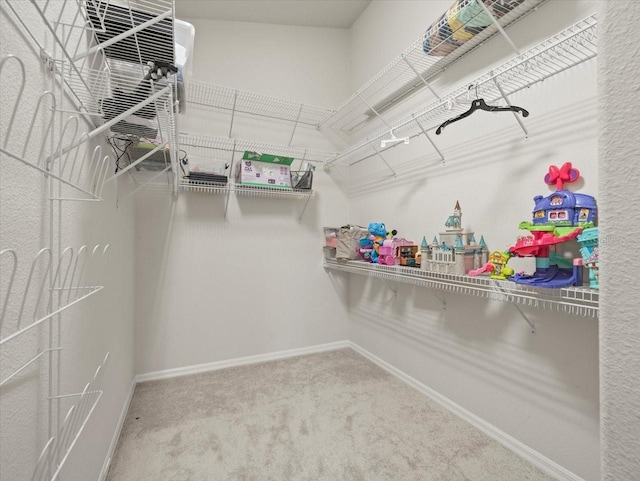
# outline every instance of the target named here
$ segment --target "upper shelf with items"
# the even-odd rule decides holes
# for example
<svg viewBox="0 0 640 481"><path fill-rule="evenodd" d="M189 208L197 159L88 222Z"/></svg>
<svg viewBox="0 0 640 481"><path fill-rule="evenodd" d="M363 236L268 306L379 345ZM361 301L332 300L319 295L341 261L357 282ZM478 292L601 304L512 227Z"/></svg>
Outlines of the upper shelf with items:
<svg viewBox="0 0 640 481"><path fill-rule="evenodd" d="M437 128L448 119L454 118L469 109L471 94L488 102L502 101L508 105L510 95L593 58L597 55L597 22L596 15L592 15L499 66L470 83L474 88L471 92L467 85L455 90L426 106L391 123L370 135L362 142L353 146L329 161L327 166L335 163L353 165L367 159L377 156L384 160L384 152L401 144L397 142L383 142L387 139L397 137L410 139L425 134L429 139L428 132ZM522 129L527 133L525 126L520 122Z"/></svg>
<svg viewBox="0 0 640 481"><path fill-rule="evenodd" d="M309 200L316 194L312 188L313 171L305 167L305 163L314 162L326 163L330 159L336 157L336 153L304 148L274 145L260 142L182 133L180 137L180 144L183 150L183 155L180 163L181 175L179 185L182 190L220 194L226 194L225 217L227 213L229 195L233 193L237 195L268 198L290 198L307 200L300 216L301 220ZM244 185L236 179L238 165L245 152L257 152L295 159L290 169L291 187L281 188L268 186ZM306 174L310 179L304 178Z"/></svg>
<svg viewBox="0 0 640 481"><path fill-rule="evenodd" d="M458 0L411 45L361 87L339 107L335 113L323 121L322 125L332 128L350 136L356 134L365 127L376 127L384 124L390 110L426 87L438 98L437 94L428 83L454 62L493 36L541 5L547 0Z"/></svg>

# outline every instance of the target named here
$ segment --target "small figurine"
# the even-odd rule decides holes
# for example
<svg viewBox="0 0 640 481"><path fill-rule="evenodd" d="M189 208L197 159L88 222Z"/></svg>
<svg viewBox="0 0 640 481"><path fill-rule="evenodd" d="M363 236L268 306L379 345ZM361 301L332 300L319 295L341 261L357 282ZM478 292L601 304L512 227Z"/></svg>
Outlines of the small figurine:
<svg viewBox="0 0 640 481"><path fill-rule="evenodd" d="M510 252L494 251L489 256L489 261L483 266L478 269L469 271L468 275L473 276L477 276L483 273L487 272L491 273L491 279L507 280L509 276L513 276L515 272L514 270L506 265L511 257Z"/></svg>

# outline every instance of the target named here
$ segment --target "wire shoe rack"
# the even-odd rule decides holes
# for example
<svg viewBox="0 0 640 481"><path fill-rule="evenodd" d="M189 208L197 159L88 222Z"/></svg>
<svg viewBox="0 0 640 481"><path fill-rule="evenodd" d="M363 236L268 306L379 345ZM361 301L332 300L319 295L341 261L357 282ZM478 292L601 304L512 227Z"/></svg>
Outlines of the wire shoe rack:
<svg viewBox="0 0 640 481"><path fill-rule="evenodd" d="M41 453L29 474L34 481L54 481L63 477L64 467L101 398L103 374L109 357L108 352L90 381L80 393L65 394L61 388L64 342L63 315L102 289L110 249L107 243L69 247L64 246L61 218L68 201L101 201L105 184L125 173L139 175L144 159L138 158L117 167L115 158L106 154L99 142L113 136L153 144L150 155L162 154L166 160L161 171L140 177L131 195L160 177L165 177L177 194L177 93L176 76L154 78L146 67L148 62L174 64L174 5L172 0L31 0L5 0L2 5L3 14L9 15L36 52L40 64L35 66L14 55L5 55L0 62L0 73L9 107L5 109L0 140L0 154L3 164L17 162L38 173L34 181L42 180L43 214L48 213L49 221L43 235L49 238L47 244L30 259L17 245L0 248L0 357L10 361L0 368L0 395L4 401L12 400L14 392L35 372L43 384L37 402L43 402L42 429L46 435L46 442L36 447ZM21 348L34 340L42 341L26 349ZM43 91L42 81L51 85Z"/></svg>
<svg viewBox="0 0 640 481"><path fill-rule="evenodd" d="M41 452L31 481L55 481L59 479L62 468L90 418L103 394L102 387L102 382L104 370L111 353L107 353L103 361L97 369L91 381L87 383L82 392L57 396L58 399L71 398L78 398L77 402L68 410L57 436L51 437Z"/></svg>

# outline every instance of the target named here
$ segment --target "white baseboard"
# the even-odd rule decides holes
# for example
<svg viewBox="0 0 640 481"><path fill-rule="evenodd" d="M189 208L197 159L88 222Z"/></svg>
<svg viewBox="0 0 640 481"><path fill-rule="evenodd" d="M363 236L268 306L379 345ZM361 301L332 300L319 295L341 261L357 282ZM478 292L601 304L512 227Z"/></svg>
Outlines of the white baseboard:
<svg viewBox="0 0 640 481"><path fill-rule="evenodd" d="M560 481L584 481L583 479L494 426L427 386L354 343L348 340L347 345L357 352L418 391L444 407L451 412L469 423L500 443L544 472Z"/></svg>
<svg viewBox="0 0 640 481"><path fill-rule="evenodd" d="M339 341L330 343L294 349L263 354L201 364L172 369L151 372L138 375L134 378L136 383L170 378L217 370L226 368L270 361L335 350L350 347L349 341Z"/></svg>
<svg viewBox="0 0 640 481"><path fill-rule="evenodd" d="M113 436L102 468L99 476L98 481L105 481L119 438L132 400L136 385L135 376L131 384L129 392L124 404Z"/></svg>

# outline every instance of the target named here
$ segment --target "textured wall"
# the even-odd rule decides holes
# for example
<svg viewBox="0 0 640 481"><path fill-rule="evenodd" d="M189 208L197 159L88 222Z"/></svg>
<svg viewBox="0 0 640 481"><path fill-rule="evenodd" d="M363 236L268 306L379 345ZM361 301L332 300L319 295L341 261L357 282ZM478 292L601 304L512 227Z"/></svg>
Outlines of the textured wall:
<svg viewBox="0 0 640 481"><path fill-rule="evenodd" d="M321 268L323 225L343 225L348 219L346 198L319 165L313 182L318 195L310 201L301 222L298 218L304 206L304 200L231 196L226 221L224 217L225 196L194 192L181 192L177 201L150 193L139 194L136 204L137 250L136 345L137 373L144 373L343 340L347 338L346 307L335 295L331 279ZM310 104L329 107L346 97L348 36L345 29L314 28L188 19L196 28L194 79ZM233 137L287 146L293 125L277 121L249 122L241 115L236 115ZM181 131L206 135L228 136L228 120L188 105L189 111L179 119ZM333 151L333 146L315 129L299 125L292 144Z"/></svg>
<svg viewBox="0 0 640 481"><path fill-rule="evenodd" d="M524 320L512 305L435 291L448 302L446 312L430 290L399 285L396 295L377 279L350 277L351 340L405 372L584 479L594 481L599 477L598 320L525 307L524 312L537 327L537 335L531 335ZM355 176L372 177L378 172L384 181L365 183L350 200L351 221L362 225L381 220L407 238L418 242L426 234L428 241L441 230L457 199L461 201L463 226L484 236L491 250L508 248L520 234L518 222L530 219L534 196L554 190L542 183L549 165L572 161L584 177L574 188L598 198L597 135L597 62L592 60L512 95L510 101L531 111L524 122L531 133L527 142L512 115L477 113L448 127L441 135L431 136L446 157L444 167L430 144L422 136L384 156L397 168L397 179L391 179L383 164L375 157L352 168ZM373 2L353 27L354 43L351 71L360 75L368 69L372 75L379 66L379 52L388 50L397 30L399 38L407 39L406 29L416 27L411 39L416 38L436 14L437 2L409 2L407 21L387 21L396 18L395 2ZM521 49L532 46L598 10L594 2L557 2L553 0L509 29L510 36ZM435 84L437 92L445 94L514 55L499 35L448 69L445 78ZM407 44L395 46L397 55Z"/></svg>
<svg viewBox="0 0 640 481"><path fill-rule="evenodd" d="M640 183L640 142L637 134L640 130L640 117L636 114L640 92L640 63L638 59L639 42L635 34L636 20L640 15L640 3L629 0L603 2L599 62L599 165L600 171L602 220L600 224L601 244L601 306L600 329L602 477L606 481L636 481L640 476L640 303L637 274L640 269L639 257L624 255L634 251L640 232L636 219L640 211L640 198L638 187Z"/></svg>

